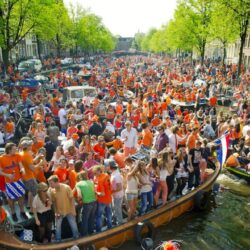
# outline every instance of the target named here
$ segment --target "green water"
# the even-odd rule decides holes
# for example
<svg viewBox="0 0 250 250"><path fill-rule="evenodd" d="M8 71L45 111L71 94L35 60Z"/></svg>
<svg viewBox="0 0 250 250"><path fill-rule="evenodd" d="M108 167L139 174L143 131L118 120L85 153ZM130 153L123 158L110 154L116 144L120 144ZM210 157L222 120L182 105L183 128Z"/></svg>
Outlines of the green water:
<svg viewBox="0 0 250 250"><path fill-rule="evenodd" d="M250 186L228 174L223 173L218 177L218 182L226 188L224 190L219 192L211 202L209 211L203 212L189 212L174 220L168 224L157 229L155 244L159 244L161 240L169 240L174 239L182 241L182 250L246 250L250 249ZM132 242L126 242L119 250L136 249L140 249Z"/></svg>

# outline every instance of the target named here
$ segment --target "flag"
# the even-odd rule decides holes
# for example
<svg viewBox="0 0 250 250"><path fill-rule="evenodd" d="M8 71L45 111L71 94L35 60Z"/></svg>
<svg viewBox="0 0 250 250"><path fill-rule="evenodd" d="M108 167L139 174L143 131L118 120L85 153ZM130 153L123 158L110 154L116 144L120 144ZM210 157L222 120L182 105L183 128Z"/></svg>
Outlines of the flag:
<svg viewBox="0 0 250 250"><path fill-rule="evenodd" d="M220 145L220 147L217 151L216 156L217 154L217 158L220 163L221 167L222 167L226 160L229 144L229 133L230 132L226 131L223 136L222 136L214 141L215 144Z"/></svg>

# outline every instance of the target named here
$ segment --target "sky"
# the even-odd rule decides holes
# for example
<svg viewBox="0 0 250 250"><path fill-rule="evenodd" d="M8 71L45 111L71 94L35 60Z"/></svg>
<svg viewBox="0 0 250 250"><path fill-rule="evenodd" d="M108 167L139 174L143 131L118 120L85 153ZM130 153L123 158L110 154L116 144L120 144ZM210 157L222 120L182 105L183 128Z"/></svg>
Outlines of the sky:
<svg viewBox="0 0 250 250"><path fill-rule="evenodd" d="M160 28L164 24L168 22L173 16L176 5L177 0L63 0L67 5L71 2L75 6L77 2L85 8L90 8L91 12L101 17L106 27L111 31L113 35L119 35L123 37L130 37L139 31L145 33L151 28Z"/></svg>

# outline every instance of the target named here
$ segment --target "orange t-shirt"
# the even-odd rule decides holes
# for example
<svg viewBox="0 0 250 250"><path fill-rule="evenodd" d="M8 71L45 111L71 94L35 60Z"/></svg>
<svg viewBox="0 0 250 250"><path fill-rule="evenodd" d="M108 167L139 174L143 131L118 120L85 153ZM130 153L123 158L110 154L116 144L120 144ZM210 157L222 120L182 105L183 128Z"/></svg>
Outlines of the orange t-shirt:
<svg viewBox="0 0 250 250"><path fill-rule="evenodd" d="M22 159L22 163L25 169L25 174L23 176L23 180L26 180L27 181L34 178L34 174L32 170L30 169L30 165L34 164L33 163L33 158L31 152L25 151L24 151L20 153L20 155Z"/></svg>
<svg viewBox="0 0 250 250"><path fill-rule="evenodd" d="M125 168L124 155L120 153L116 153L113 157L114 161L117 163L120 168Z"/></svg>
<svg viewBox="0 0 250 250"><path fill-rule="evenodd" d="M111 187L110 176L107 174L103 173L98 176L96 176L94 180L96 192L101 192L105 194L102 196L97 195L97 201L100 203L108 204L112 203L112 194Z"/></svg>
<svg viewBox="0 0 250 250"><path fill-rule="evenodd" d="M123 146L123 144L121 140L116 138L116 139L110 142L106 143L107 146L111 146L117 150L121 149Z"/></svg>
<svg viewBox="0 0 250 250"><path fill-rule="evenodd" d="M68 176L68 170L65 168L58 167L54 172L55 173L53 174L58 176L59 182L63 183L64 182L67 180Z"/></svg>
<svg viewBox="0 0 250 250"><path fill-rule="evenodd" d="M209 99L209 103L211 107L215 107L217 103L217 98L214 96Z"/></svg>
<svg viewBox="0 0 250 250"><path fill-rule="evenodd" d="M153 136L151 132L147 127L143 132L142 130L142 145L144 145L148 147L151 147L153 142Z"/></svg>
<svg viewBox="0 0 250 250"><path fill-rule="evenodd" d="M34 175L37 181L40 182L45 182L45 184L47 180L46 179L44 173L43 167L37 167L36 169L35 167Z"/></svg>
<svg viewBox="0 0 250 250"><path fill-rule="evenodd" d="M97 153L98 153L100 157L105 157L105 149L99 145L99 144L98 142L95 146L94 144L93 150Z"/></svg>
<svg viewBox="0 0 250 250"><path fill-rule="evenodd" d="M5 182L7 183L11 183L16 182L22 178L21 176L19 164L20 163L22 159L20 155L19 154L11 155L10 155L5 154L0 157L0 166L3 172L7 174L12 174L15 176L11 179L5 177Z"/></svg>
<svg viewBox="0 0 250 250"><path fill-rule="evenodd" d="M127 113L131 113L132 111L132 104L128 103L127 106Z"/></svg>
<svg viewBox="0 0 250 250"><path fill-rule="evenodd" d="M68 174L69 186L72 188L70 189L74 189L76 184L76 180L77 174L75 171L76 170L68 170Z"/></svg>
<svg viewBox="0 0 250 250"><path fill-rule="evenodd" d="M195 148L195 143L198 137L198 135L196 134L191 134L188 136L187 143L188 149L190 150L194 148Z"/></svg>
<svg viewBox="0 0 250 250"><path fill-rule="evenodd" d="M161 119L158 117L154 117L156 118L153 118L151 122L152 126L157 126L161 124Z"/></svg>
<svg viewBox="0 0 250 250"><path fill-rule="evenodd" d="M167 103L166 102L162 102L161 105L161 110L162 112L167 110Z"/></svg>
<svg viewBox="0 0 250 250"><path fill-rule="evenodd" d="M14 131L15 127L13 122L7 122L5 125L5 131L10 134L13 133L14 133Z"/></svg>
<svg viewBox="0 0 250 250"><path fill-rule="evenodd" d="M115 108L116 110L116 114L122 114L123 112L123 108L122 104L117 104Z"/></svg>

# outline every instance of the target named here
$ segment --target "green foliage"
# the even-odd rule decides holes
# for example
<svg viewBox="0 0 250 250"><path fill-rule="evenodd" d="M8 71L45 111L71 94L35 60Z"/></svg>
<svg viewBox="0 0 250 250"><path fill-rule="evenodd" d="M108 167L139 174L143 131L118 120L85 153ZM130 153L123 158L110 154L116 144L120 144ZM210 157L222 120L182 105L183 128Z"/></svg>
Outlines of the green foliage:
<svg viewBox="0 0 250 250"><path fill-rule="evenodd" d="M90 13L85 15L79 20L78 30L77 33L79 34L78 41L78 45L85 50L90 50L95 51L99 50L107 52L113 50L115 46L115 40L110 32L103 24L101 18L95 15L95 14Z"/></svg>
<svg viewBox="0 0 250 250"><path fill-rule="evenodd" d="M148 33L144 36L141 42L141 49L144 51L151 51L150 45L150 41L152 38L155 32L156 34L157 30L158 29L153 28L151 29L150 29Z"/></svg>
<svg viewBox="0 0 250 250"><path fill-rule="evenodd" d="M137 50L137 51L141 51L142 49L142 41L145 36L145 35L146 34L142 33L139 32L135 34L132 44L131 48Z"/></svg>
<svg viewBox="0 0 250 250"><path fill-rule="evenodd" d="M3 49L8 51L15 47L27 34L44 25L46 20L49 19L49 11L52 6L54 1L46 0L0 0L0 45Z"/></svg>

